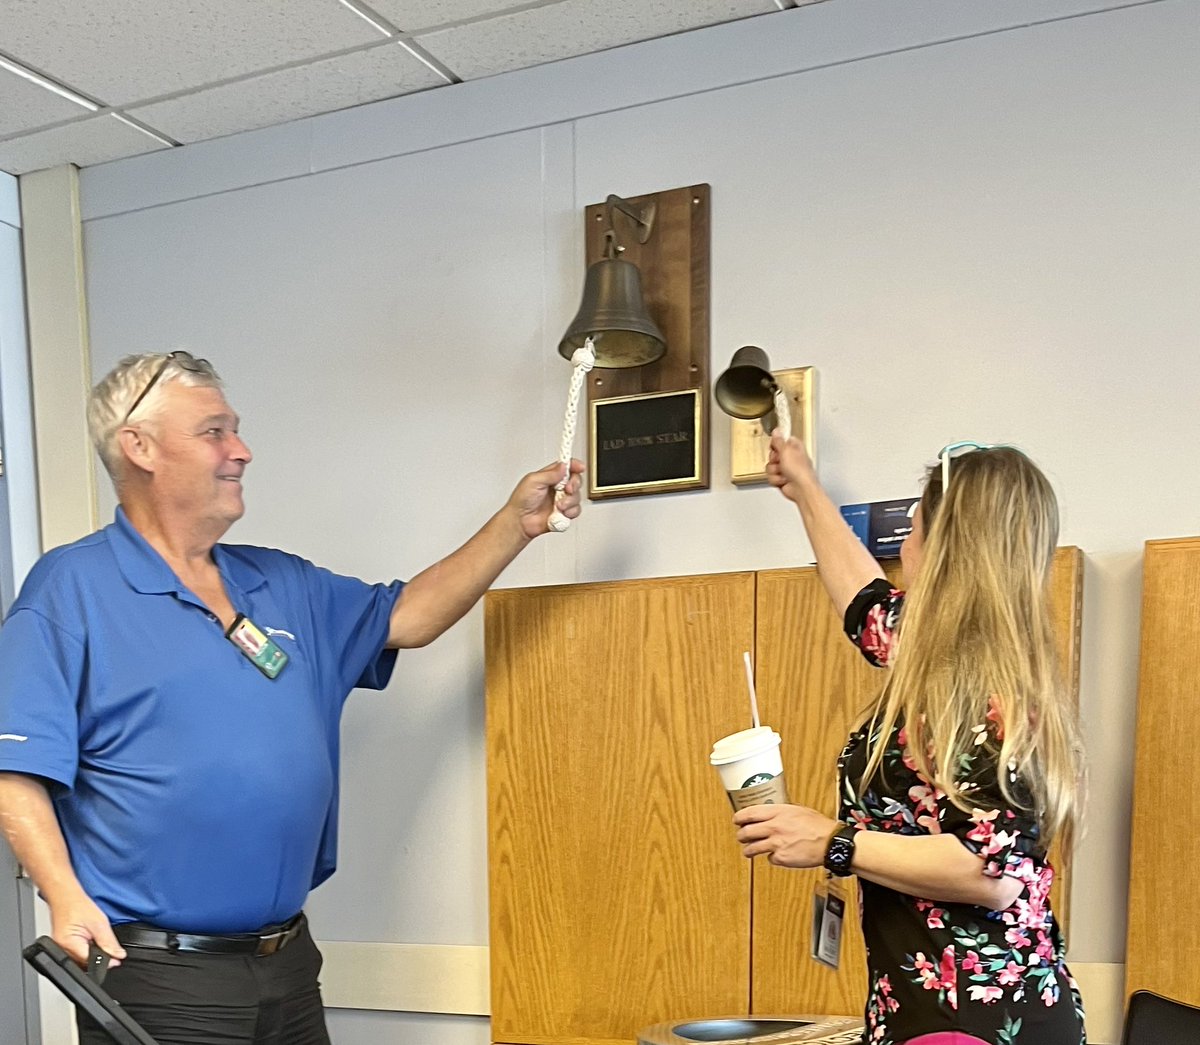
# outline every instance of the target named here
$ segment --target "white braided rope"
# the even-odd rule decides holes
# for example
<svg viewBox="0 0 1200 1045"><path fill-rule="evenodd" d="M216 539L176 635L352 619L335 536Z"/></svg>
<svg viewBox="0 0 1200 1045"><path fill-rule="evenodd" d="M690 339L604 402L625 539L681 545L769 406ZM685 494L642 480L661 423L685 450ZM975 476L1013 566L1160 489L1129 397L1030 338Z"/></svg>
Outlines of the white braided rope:
<svg viewBox="0 0 1200 1045"><path fill-rule="evenodd" d="M595 365L595 352L592 338L588 337L583 346L573 353L571 361L574 367L569 387L558 461L565 466L564 476L555 487L555 507L548 519L548 528L554 532L562 532L569 528L570 521L559 509L562 493L570 477L570 464L576 431L579 399L586 376Z"/></svg>
<svg viewBox="0 0 1200 1045"><path fill-rule="evenodd" d="M792 433L790 401L782 388L776 386L773 391L774 409L777 425L784 439L791 439Z"/></svg>

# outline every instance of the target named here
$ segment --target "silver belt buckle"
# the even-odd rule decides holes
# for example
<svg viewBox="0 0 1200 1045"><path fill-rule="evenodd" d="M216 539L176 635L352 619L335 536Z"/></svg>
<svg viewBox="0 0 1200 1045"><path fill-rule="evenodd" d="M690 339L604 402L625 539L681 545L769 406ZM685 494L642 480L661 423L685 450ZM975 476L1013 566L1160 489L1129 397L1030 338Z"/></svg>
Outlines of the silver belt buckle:
<svg viewBox="0 0 1200 1045"><path fill-rule="evenodd" d="M269 956L275 953L279 950L287 936L287 931L283 930L266 936L260 937L255 956Z"/></svg>

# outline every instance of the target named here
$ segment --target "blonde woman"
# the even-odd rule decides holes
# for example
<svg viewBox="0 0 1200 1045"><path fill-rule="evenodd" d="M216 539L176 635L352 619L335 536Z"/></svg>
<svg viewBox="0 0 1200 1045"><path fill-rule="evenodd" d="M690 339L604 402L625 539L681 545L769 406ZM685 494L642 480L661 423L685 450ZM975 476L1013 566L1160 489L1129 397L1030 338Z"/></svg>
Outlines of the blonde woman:
<svg viewBox="0 0 1200 1045"><path fill-rule="evenodd" d="M893 589L819 484L802 443L774 436L768 471L772 483L797 505L817 558L819 573L850 637L873 664L890 669L877 701L851 736L839 759L839 819L799 806L755 806L734 815L744 853L786 867L824 867L832 874L858 876L869 968L866 1041L874 1045L1070 1045L1085 1041L1081 1000L1064 962L1064 944L1048 900L1054 873L1046 852L1056 838L1068 853L1081 801L1082 760L1075 713L1056 671L1047 586L1059 529L1056 499L1046 478L1022 452L1012 447L957 443L945 449L932 469L901 556L907 594Z"/></svg>

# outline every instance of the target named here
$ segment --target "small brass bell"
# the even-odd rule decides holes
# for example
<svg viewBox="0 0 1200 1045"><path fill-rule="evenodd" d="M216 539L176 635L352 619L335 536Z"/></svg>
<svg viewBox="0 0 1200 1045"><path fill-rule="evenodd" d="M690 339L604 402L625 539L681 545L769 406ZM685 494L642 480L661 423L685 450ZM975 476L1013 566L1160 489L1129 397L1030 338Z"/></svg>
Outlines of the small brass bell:
<svg viewBox="0 0 1200 1045"><path fill-rule="evenodd" d="M717 403L725 413L737 419L750 420L765 418L774 412L777 383L771 371L767 353L761 348L754 346L745 346L735 352L729 366L716 382L714 392ZM764 430L771 430L764 424Z"/></svg>

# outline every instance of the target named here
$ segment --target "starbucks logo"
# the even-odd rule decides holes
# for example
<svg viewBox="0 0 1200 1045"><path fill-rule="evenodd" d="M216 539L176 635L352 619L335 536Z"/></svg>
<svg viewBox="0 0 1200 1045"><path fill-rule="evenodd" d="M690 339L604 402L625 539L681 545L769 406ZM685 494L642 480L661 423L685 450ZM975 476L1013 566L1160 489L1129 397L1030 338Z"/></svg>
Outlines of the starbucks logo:
<svg viewBox="0 0 1200 1045"><path fill-rule="evenodd" d="M768 782L774 778L774 775L769 773L759 773L752 776L745 781L742 787L745 788Z"/></svg>

